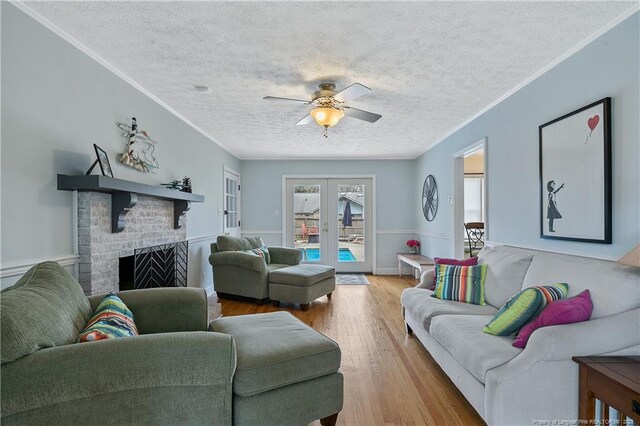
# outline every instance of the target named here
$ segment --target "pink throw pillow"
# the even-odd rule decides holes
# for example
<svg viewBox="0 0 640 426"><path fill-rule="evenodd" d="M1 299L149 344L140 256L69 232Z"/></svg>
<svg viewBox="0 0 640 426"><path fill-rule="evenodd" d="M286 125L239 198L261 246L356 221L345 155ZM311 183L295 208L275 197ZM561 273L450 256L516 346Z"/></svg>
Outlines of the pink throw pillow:
<svg viewBox="0 0 640 426"><path fill-rule="evenodd" d="M439 258L434 258L435 267L434 278L434 282L431 291L435 288L437 280L437 269L438 271L437 264L460 266L476 266L478 261L478 257L473 257L466 259L461 260L449 258Z"/></svg>
<svg viewBox="0 0 640 426"><path fill-rule="evenodd" d="M589 290L585 290L575 297L555 301L547 305L537 317L522 328L511 346L524 349L532 333L539 328L549 326L575 323L589 320L593 310L593 304L591 299Z"/></svg>

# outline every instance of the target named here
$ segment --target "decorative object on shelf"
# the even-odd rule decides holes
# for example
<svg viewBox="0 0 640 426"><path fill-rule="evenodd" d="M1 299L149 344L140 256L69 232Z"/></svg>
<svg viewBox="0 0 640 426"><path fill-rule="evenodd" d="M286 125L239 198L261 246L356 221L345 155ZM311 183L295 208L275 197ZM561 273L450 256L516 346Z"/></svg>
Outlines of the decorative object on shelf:
<svg viewBox="0 0 640 426"><path fill-rule="evenodd" d="M182 187L181 191L189 193L192 193L191 179L190 178L185 176L183 179L182 183Z"/></svg>
<svg viewBox="0 0 640 426"><path fill-rule="evenodd" d="M611 141L611 98L607 97L576 110L539 126L540 184L540 232L541 238L611 244L612 232Z"/></svg>
<svg viewBox="0 0 640 426"><path fill-rule="evenodd" d="M176 190L177 190L188 193L192 193L191 179L185 176L182 181L179 180L175 180L171 182L162 184L161 185L169 189Z"/></svg>
<svg viewBox="0 0 640 426"><path fill-rule="evenodd" d="M136 117L132 117L131 121L131 125L124 123L117 123L117 127L123 130L123 136L127 139L125 151L117 156L118 161L124 165L131 167L142 172L151 172L155 173L155 170L159 168L159 164L154 155L156 142L150 138L147 131L138 129Z"/></svg>
<svg viewBox="0 0 640 426"><path fill-rule="evenodd" d="M409 248L409 253L414 254L416 254L420 246L420 242L419 240L411 239L407 241L406 244Z"/></svg>
<svg viewBox="0 0 640 426"><path fill-rule="evenodd" d="M95 144L93 144L97 159L93 163L86 173L86 175L90 175L93 170L98 163L101 169L102 175L114 178L107 154L105 151Z"/></svg>
<svg viewBox="0 0 640 426"><path fill-rule="evenodd" d="M422 208L424 216L427 221L433 221L436 216L438 209L438 191L436 179L433 175L428 175L424 182L422 194Z"/></svg>

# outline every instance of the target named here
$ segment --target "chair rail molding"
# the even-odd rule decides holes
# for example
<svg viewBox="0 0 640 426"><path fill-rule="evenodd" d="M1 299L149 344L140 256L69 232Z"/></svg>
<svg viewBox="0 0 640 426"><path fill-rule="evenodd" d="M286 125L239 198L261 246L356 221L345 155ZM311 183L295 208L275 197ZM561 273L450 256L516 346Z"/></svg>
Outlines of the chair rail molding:
<svg viewBox="0 0 640 426"><path fill-rule="evenodd" d="M0 278L5 278L24 274L32 267L37 264L47 261L54 261L65 267L74 266L79 263L79 255L75 254L71 254L69 255L61 256L44 259L32 259L27 261L4 264L0 267Z"/></svg>

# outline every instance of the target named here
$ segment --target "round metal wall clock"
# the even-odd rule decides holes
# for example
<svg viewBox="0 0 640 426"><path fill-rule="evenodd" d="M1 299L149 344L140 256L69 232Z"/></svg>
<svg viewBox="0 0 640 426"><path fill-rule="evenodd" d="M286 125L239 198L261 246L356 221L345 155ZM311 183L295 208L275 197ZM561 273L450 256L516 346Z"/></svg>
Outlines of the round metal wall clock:
<svg viewBox="0 0 640 426"><path fill-rule="evenodd" d="M437 213L438 207L438 192L437 183L433 175L428 175L424 182L422 193L422 208L424 216L427 221L433 221Z"/></svg>

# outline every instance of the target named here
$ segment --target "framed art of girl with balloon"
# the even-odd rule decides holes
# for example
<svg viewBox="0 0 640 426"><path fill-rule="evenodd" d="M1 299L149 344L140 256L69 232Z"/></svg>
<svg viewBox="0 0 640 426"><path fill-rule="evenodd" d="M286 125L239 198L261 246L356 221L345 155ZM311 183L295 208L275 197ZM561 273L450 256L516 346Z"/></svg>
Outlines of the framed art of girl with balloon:
<svg viewBox="0 0 640 426"><path fill-rule="evenodd" d="M611 244L612 224L611 149L611 98L607 97L576 110L539 126L540 184L540 236L544 238Z"/></svg>

